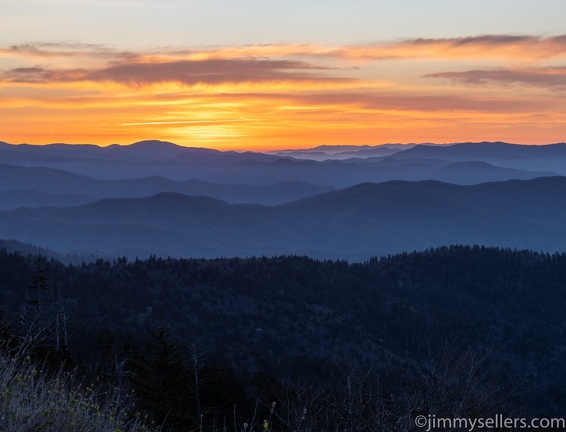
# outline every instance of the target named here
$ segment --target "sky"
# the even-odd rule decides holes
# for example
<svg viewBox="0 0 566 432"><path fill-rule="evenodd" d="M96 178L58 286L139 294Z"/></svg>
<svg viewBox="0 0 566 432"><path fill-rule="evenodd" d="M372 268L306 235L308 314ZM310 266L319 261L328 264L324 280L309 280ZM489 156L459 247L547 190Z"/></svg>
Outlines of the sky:
<svg viewBox="0 0 566 432"><path fill-rule="evenodd" d="M319 145L486 141L504 141L523 144L566 142L566 2L562 0L347 0L159 0L0 0L0 140L12 143L64 143L127 144L146 139L160 139L187 146L242 150L269 150L313 147Z"/></svg>

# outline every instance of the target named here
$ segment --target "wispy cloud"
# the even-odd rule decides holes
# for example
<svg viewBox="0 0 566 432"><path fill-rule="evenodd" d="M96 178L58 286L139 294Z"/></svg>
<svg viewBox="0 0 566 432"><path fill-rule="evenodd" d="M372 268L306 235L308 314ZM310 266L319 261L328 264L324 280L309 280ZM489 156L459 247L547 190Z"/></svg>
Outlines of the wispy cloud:
<svg viewBox="0 0 566 432"><path fill-rule="evenodd" d="M423 58L432 59L513 59L527 61L536 61L557 58L566 58L566 35L547 37L540 37L524 35L483 35L471 37L430 39L424 38L354 45L327 45L305 44L272 44L237 46L203 50L177 51L179 55L195 56L207 58L222 57L260 56L295 56L341 58L355 60L393 60Z"/></svg>
<svg viewBox="0 0 566 432"><path fill-rule="evenodd" d="M117 50L109 46L98 44L88 44L76 42L44 42L42 43L31 43L14 45L0 49L0 57L18 57L34 59L78 58L89 58L101 60L124 59L134 57L138 55L131 52Z"/></svg>
<svg viewBox="0 0 566 432"><path fill-rule="evenodd" d="M474 70L458 72L444 72L425 75L425 77L432 78L442 78L457 82L474 85L497 84L516 84L540 87L555 87L566 88L566 67L555 67L551 68L523 69L516 69Z"/></svg>
<svg viewBox="0 0 566 432"><path fill-rule="evenodd" d="M322 71L328 69L303 62L286 60L242 59L220 60L212 59L211 60L177 61L150 63L125 62L117 63L101 69L57 69L40 66L16 68L6 71L0 75L0 81L12 83L60 83L85 81L96 82L114 82L127 85L147 85L168 82L172 82L187 85L254 82L293 81L307 82L312 81L326 81L333 82L345 81L345 78L323 75Z"/></svg>
<svg viewBox="0 0 566 432"><path fill-rule="evenodd" d="M148 121L142 122L124 123L120 125L124 126L131 126L166 125L221 125L231 123L237 123L249 121L253 121L250 119L232 119L230 120L224 120L220 121L214 120L204 120L182 121Z"/></svg>
<svg viewBox="0 0 566 432"><path fill-rule="evenodd" d="M518 97L511 99L494 95L490 97L483 96L476 96L472 94L453 94L441 95L430 92L412 93L405 91L388 91L390 92L354 93L320 93L308 95L302 95L292 96L295 102L304 106L353 106L372 110L416 112L425 112L429 113L442 112L454 112L495 113L499 112L514 113L521 113L530 112L534 109L552 108L546 98L539 101L533 101L530 97L524 98Z"/></svg>
<svg viewBox="0 0 566 432"><path fill-rule="evenodd" d="M360 45L330 46L307 44L286 45L282 44L254 45L183 49L164 49L141 52L125 51L102 45L71 42L58 42L14 45L0 50L0 55L35 63L7 69L0 73L0 80L4 82L33 84L89 81L94 82L114 82L127 85L147 85L166 82L173 82L185 85L254 82L293 81L318 81L339 82L353 79L353 75L331 74L333 70L346 70L347 65L334 63L338 60L359 63L415 59L436 60L492 60L528 63L566 59L566 35L543 37L519 35L484 35L464 38L418 39ZM489 81L504 82L504 77L516 77L515 81L536 82L560 85L560 76L555 70L535 71L520 71L500 69L493 71L472 70L468 72L438 72L426 76L470 82Z"/></svg>
<svg viewBox="0 0 566 432"><path fill-rule="evenodd" d="M543 37L524 35L481 35L479 36L452 38L421 38L353 45L287 44L266 44L178 49L171 48L157 49L140 52L123 51L103 45L72 42L56 42L14 45L0 50L0 55L23 56L40 58L57 57L90 56L102 58L136 58L141 62L145 61L190 60L255 58L276 57L319 57L370 60L381 60L423 58L434 59L506 59L515 59L525 61L535 61L566 57L566 35Z"/></svg>
<svg viewBox="0 0 566 432"><path fill-rule="evenodd" d="M436 39L417 39L410 41L406 41L390 47L393 52L399 50L401 56L404 51L409 56L414 55L418 57L437 58L479 59L483 58L490 59L506 59L527 61L560 58L566 57L566 35L562 35L550 37L541 37L522 35L483 35L471 37Z"/></svg>

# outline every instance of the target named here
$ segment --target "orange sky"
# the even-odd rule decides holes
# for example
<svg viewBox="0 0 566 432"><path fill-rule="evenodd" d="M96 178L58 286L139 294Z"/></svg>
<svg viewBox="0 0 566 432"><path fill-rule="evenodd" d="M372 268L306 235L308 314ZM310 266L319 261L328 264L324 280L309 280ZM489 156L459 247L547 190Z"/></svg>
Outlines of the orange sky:
<svg viewBox="0 0 566 432"><path fill-rule="evenodd" d="M12 143L66 143L126 144L145 139L161 139L184 145L222 149L259 150L308 147L324 144L377 144L391 142L449 142L498 140L517 143L550 143L566 141L566 36L536 36L481 35L475 37L414 39L355 45L282 44L238 45L209 48L165 48L142 51L124 50L111 46L66 42L40 43L0 47L0 140Z"/></svg>

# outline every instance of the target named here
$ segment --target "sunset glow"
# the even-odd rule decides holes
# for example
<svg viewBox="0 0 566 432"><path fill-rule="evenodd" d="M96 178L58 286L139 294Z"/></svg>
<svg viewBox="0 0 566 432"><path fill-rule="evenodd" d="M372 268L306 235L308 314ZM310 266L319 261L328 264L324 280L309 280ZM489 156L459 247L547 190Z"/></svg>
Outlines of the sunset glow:
<svg viewBox="0 0 566 432"><path fill-rule="evenodd" d="M391 40L385 38L356 44L322 44L306 40L300 43L227 44L223 46L179 46L126 49L96 41L32 42L25 40L0 46L0 140L12 143L129 143L145 139L169 140L182 145L228 149L256 149L297 148L326 144L375 144L391 142L445 142L497 140L519 143L547 143L564 141L566 136L566 35L490 34L453 37L422 37Z"/></svg>

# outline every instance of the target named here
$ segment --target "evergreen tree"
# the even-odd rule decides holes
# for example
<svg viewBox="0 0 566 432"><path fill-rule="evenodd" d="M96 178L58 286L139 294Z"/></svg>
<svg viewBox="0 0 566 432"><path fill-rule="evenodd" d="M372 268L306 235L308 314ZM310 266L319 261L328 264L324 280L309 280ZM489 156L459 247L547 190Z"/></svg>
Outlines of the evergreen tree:
<svg viewBox="0 0 566 432"><path fill-rule="evenodd" d="M142 350L133 354L129 361L130 379L134 387L138 402L141 409L151 413L159 424L163 424L166 430L178 430L192 426L198 423L190 404L193 392L192 383L188 375L186 366L178 349L171 341L168 333L164 326L158 326L157 328L148 330L148 339Z"/></svg>

